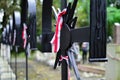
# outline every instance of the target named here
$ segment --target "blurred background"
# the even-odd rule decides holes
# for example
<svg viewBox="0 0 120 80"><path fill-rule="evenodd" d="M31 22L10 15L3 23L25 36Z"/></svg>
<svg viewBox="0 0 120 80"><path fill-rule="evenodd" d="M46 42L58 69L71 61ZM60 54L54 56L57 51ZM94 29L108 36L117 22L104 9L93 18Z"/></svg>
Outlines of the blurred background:
<svg viewBox="0 0 120 80"><path fill-rule="evenodd" d="M107 0L107 45L107 52L108 62L102 63L91 63L88 61L89 53L89 44L85 45L87 49L85 57L83 57L83 54L82 43L76 43L75 45L77 50L77 54L75 56L77 65L80 72L81 79L84 80L120 80L120 32L120 0ZM43 0L36 0L37 7L36 5L37 12L36 15L37 20L36 25L37 23L37 44L38 50L36 51L32 51L30 55L29 53L29 62L28 66L29 74L29 80L60 80L60 67L59 67L55 70L53 70L53 67L56 54L52 53L42 53L41 50L41 44L42 24L42 4ZM0 0L0 38L4 27L9 23L9 19L10 19L12 15L15 10L21 11L20 6L20 4L21 0ZM13 49L10 52L11 55L10 60L6 61L1 57L0 58L0 80L15 80L15 74L14 76L15 70L15 49ZM77 28L88 26L89 26L90 15L90 0L79 0L75 13L76 16L78 16L76 27ZM25 54L23 50L24 49L19 49L17 56L17 76L18 80L25 80ZM56 7L54 8L59 8L60 6L60 0L53 0L53 5ZM52 29L54 32L55 28L54 26L56 21L54 15L52 15ZM73 70L71 70L71 80L75 80L75 76ZM4 48L2 44L1 46L1 54L3 50L6 54L8 52L5 47ZM6 79L1 79L6 77L6 74L8 77L10 76L10 78ZM10 72L10 75L8 76L6 73L8 72L6 71ZM9 64L11 68L8 68L8 66ZM67 0L70 2L73 0ZM11 77L11 72L13 71L12 75ZM5 69L2 69L3 66ZM7 67L6 69L5 67L6 65Z"/></svg>

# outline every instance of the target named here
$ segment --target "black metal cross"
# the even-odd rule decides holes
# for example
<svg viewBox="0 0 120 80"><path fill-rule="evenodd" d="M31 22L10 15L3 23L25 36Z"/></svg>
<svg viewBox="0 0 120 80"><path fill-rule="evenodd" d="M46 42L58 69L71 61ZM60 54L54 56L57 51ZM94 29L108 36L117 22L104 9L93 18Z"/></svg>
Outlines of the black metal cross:
<svg viewBox="0 0 120 80"><path fill-rule="evenodd" d="M94 62L102 62L107 61L106 54L106 0L90 0L90 27L86 27L77 29L74 29L75 24L76 21L74 19L76 18L73 18L74 12L77 2L77 0L74 0L72 7L71 8L71 3L68 4L68 6L66 6L66 0L62 1L65 5L62 4L62 10L64 6L68 11L66 15L63 16L64 20L63 26L61 31L60 44L60 48L57 54L56 58L56 62L54 68L56 68L56 66L59 61L60 56L66 56L68 55L67 52L71 46L74 42L88 42L90 43L90 47L89 54L90 52L89 61ZM42 51L46 52L51 51L50 45L50 35L52 34L51 31L51 12L49 15L48 11L51 11L52 2L52 0L48 2L49 1L45 0L43 2L43 25L46 25L42 27L43 29L43 40L44 40L42 44L45 44L50 46L45 46L44 46ZM67 64L65 60L63 60L62 63L62 80L68 80L67 75ZM49 17L46 21L46 18L45 17ZM73 22L71 21L73 20ZM47 22L48 20L48 24ZM75 23L73 24L71 23ZM48 31L45 31L46 30Z"/></svg>
<svg viewBox="0 0 120 80"><path fill-rule="evenodd" d="M30 80L28 78L28 54L31 54L29 52L31 51L28 51L28 43L30 43L30 49L32 50L36 50L37 49L36 44L36 1L34 0L22 0L21 3L21 18L22 16L21 21L21 25L23 29L23 24L25 23L27 27L27 41L25 49L26 61L26 80Z"/></svg>

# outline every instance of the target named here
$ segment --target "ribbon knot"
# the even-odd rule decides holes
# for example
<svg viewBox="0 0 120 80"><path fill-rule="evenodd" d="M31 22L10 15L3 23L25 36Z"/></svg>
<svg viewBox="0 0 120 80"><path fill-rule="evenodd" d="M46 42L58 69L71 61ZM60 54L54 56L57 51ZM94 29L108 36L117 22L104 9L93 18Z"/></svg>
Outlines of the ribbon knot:
<svg viewBox="0 0 120 80"><path fill-rule="evenodd" d="M68 56L61 56L59 60L60 61L64 60L68 61Z"/></svg>
<svg viewBox="0 0 120 80"><path fill-rule="evenodd" d="M23 43L23 48L25 48L27 43L27 26L24 22L23 27L22 35Z"/></svg>

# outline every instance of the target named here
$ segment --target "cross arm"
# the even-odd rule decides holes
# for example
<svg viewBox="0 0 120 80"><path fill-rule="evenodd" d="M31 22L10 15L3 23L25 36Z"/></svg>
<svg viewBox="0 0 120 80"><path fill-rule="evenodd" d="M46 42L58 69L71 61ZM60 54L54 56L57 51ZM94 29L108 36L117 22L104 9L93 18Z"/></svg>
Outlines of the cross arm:
<svg viewBox="0 0 120 80"><path fill-rule="evenodd" d="M84 42L89 42L90 30L90 28L88 27L82 27L84 28L80 28L71 30L71 43L76 42L81 42L79 43Z"/></svg>

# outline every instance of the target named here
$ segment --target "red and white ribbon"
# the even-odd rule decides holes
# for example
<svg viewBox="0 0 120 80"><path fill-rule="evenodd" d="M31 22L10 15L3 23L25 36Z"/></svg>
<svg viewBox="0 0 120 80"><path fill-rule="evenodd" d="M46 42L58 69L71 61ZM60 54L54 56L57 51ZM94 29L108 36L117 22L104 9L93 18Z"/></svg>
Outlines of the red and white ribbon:
<svg viewBox="0 0 120 80"><path fill-rule="evenodd" d="M24 22L23 27L22 35L23 43L23 48L25 48L27 43L27 26Z"/></svg>
<svg viewBox="0 0 120 80"><path fill-rule="evenodd" d="M57 53L60 47L60 33L63 23L63 17L62 16L66 14L66 9L63 10L63 11L59 13L57 18L56 27L55 33L51 41L51 42L53 45L53 49L55 53Z"/></svg>
<svg viewBox="0 0 120 80"><path fill-rule="evenodd" d="M68 56L60 56L59 62L60 61L64 60L63 59L67 61L68 61Z"/></svg>

